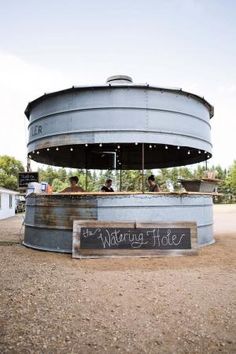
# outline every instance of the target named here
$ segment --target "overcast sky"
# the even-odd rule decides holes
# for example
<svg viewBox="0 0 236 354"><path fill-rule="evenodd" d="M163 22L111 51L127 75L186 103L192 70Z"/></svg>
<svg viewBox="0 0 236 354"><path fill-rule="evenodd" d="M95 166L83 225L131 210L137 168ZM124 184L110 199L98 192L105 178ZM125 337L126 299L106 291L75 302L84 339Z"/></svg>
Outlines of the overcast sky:
<svg viewBox="0 0 236 354"><path fill-rule="evenodd" d="M105 83L106 77L117 74L131 75L135 83L148 83L158 86L180 87L205 97L215 108L215 115L211 121L212 128L213 156L211 163L228 167L236 157L236 1L232 0L85 0L8 0L0 0L0 118L1 122L0 135L0 155L5 154L11 155L25 163L27 136L27 120L24 115L24 110L28 102L47 92L58 90L76 85Z"/></svg>

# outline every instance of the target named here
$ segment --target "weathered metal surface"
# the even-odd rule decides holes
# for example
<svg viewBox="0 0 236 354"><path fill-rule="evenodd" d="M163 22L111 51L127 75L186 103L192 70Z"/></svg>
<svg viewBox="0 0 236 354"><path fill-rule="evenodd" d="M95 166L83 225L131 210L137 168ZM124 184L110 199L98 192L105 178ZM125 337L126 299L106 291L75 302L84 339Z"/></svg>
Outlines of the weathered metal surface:
<svg viewBox="0 0 236 354"><path fill-rule="evenodd" d="M106 85L101 86L83 87L75 87L43 96L30 103L27 107L25 112L29 120L29 135L28 152L30 157L36 161L65 167L94 168L141 169L141 143L145 143L145 168L153 168L184 165L202 161L211 157L210 119L213 115L213 107L201 97L178 89L161 88L147 85L137 85L132 83L129 77L111 77ZM116 164L111 164L112 157L107 152L116 153Z"/></svg>
<svg viewBox="0 0 236 354"><path fill-rule="evenodd" d="M25 229L25 235L24 244L30 247L47 250L62 252L67 252L71 253L72 242L71 235L71 231L73 227L73 220L88 219L97 219L97 201L95 198L88 196L84 196L77 197L74 195L40 195L32 194L27 197L26 204Z"/></svg>
<svg viewBox="0 0 236 354"><path fill-rule="evenodd" d="M27 199L26 203L25 232L24 244L29 247L52 251L72 253L72 236L73 220L91 220L120 222L124 221L147 222L178 222L183 221L196 222L198 230L198 245L204 245L214 242L213 235L213 207L211 195L193 194L176 194L172 195L166 194L106 194L93 195L89 194L80 194L72 195L68 194L54 195L39 195L31 194Z"/></svg>
<svg viewBox="0 0 236 354"><path fill-rule="evenodd" d="M217 182L213 180L200 180L194 179L196 180L180 180L180 181L182 185L185 189L187 191L197 192L201 192L212 193L216 191L217 187Z"/></svg>

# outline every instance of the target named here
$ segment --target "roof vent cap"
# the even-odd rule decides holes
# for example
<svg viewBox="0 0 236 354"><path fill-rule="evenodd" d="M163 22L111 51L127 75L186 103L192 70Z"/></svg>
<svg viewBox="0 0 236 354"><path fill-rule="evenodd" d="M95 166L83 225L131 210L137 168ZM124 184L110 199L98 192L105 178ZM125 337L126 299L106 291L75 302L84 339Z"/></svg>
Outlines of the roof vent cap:
<svg viewBox="0 0 236 354"><path fill-rule="evenodd" d="M131 77L126 75L113 75L115 76L110 76L106 81L106 83L111 84L120 84L125 83L123 84L133 83L133 81Z"/></svg>

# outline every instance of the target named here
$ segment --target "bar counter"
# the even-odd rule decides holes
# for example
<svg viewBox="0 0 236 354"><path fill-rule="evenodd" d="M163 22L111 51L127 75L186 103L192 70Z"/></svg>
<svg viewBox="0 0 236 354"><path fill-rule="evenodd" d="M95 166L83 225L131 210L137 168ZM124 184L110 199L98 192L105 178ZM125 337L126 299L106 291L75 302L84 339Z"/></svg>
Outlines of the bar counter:
<svg viewBox="0 0 236 354"><path fill-rule="evenodd" d="M196 192L172 193L164 192L156 193L126 192L104 193L84 192L82 193L75 193L31 194L27 197L26 204L25 227L25 235L23 244L28 247L40 250L70 253L72 252L72 233L74 220L93 220L115 222L119 221L154 222L173 222L192 221L197 223L198 243L199 246L207 245L214 242L213 233L213 197L217 193L200 193Z"/></svg>

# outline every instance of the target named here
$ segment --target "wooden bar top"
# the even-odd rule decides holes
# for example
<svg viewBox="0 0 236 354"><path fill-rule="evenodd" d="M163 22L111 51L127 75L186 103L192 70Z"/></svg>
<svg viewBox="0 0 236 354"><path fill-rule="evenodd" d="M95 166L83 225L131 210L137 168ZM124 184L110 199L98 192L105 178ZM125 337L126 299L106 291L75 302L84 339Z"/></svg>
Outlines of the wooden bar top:
<svg viewBox="0 0 236 354"><path fill-rule="evenodd" d="M149 196L153 195L158 196L176 196L174 197L183 196L198 196L196 195L202 196L206 195L213 196L218 196L222 195L221 193L217 193L215 192L211 193L203 192L185 192L187 191L179 192L146 192L142 193L141 191L139 192L88 192L84 191L86 192L81 192L53 193L49 194L47 193L34 193L34 195L39 196L52 196L50 197L57 196L86 196L86 195L91 196L99 196L103 197L108 196L106 197L113 196L120 196L145 195Z"/></svg>

